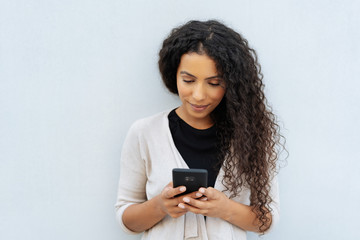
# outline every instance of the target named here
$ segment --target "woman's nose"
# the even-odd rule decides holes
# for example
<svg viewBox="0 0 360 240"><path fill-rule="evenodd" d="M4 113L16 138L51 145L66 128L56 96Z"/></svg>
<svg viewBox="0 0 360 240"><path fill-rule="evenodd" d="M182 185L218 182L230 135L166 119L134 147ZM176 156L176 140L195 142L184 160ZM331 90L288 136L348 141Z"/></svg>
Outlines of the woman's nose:
<svg viewBox="0 0 360 240"><path fill-rule="evenodd" d="M199 84L201 83L197 84L196 84L195 88L194 86L193 95L192 93L194 100L199 101L204 100L206 96L206 94L203 84Z"/></svg>

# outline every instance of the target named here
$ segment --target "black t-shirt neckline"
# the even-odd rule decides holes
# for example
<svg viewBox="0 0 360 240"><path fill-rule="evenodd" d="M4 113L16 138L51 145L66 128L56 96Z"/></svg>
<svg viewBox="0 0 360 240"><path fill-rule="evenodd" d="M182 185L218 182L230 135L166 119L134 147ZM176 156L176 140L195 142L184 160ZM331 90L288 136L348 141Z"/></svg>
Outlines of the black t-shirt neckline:
<svg viewBox="0 0 360 240"><path fill-rule="evenodd" d="M173 140L177 149L189 167L190 168L199 168L208 170L208 186L214 186L218 172L220 168L218 161L218 157L219 153L218 148L218 139L216 133L216 124L206 129L197 129L188 124L184 120L179 117L174 109L169 113L168 117L169 121L169 125Z"/></svg>

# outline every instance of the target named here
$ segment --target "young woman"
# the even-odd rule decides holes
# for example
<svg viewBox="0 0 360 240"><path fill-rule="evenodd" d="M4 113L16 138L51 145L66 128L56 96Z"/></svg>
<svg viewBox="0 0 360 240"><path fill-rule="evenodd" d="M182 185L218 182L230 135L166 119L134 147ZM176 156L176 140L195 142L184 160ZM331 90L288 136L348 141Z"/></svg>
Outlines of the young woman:
<svg viewBox="0 0 360 240"><path fill-rule="evenodd" d="M277 146L281 146L280 137L274 115L267 106L263 90L262 76L255 52L241 35L217 21L191 21L180 27L173 29L169 37L165 39L159 54L159 67L164 83L170 92L178 95L182 103L179 107L135 122L130 129L124 144L121 159L121 169L117 201L115 206L117 219L124 231L131 233L144 232L143 239L167 240L198 239L246 239L246 231L264 233L279 219L279 208L278 189L275 176L276 172ZM177 196L187 189L183 186L172 188L172 168L200 168L208 170L209 187L185 195Z"/></svg>

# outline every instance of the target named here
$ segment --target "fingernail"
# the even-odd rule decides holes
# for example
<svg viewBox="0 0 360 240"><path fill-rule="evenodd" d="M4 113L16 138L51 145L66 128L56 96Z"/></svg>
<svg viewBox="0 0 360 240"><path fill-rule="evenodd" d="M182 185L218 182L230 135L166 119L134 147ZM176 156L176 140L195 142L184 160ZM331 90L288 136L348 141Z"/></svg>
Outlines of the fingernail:
<svg viewBox="0 0 360 240"><path fill-rule="evenodd" d="M203 201L207 201L208 200L205 196L205 198L201 199Z"/></svg>
<svg viewBox="0 0 360 240"><path fill-rule="evenodd" d="M199 191L199 192L204 193L205 193L205 189L204 188L200 188Z"/></svg>
<svg viewBox="0 0 360 240"><path fill-rule="evenodd" d="M183 192L187 189L184 187L180 187L180 191Z"/></svg>
<svg viewBox="0 0 360 240"><path fill-rule="evenodd" d="M186 207L182 204L180 203L179 202L178 207L179 207L183 209Z"/></svg>
<svg viewBox="0 0 360 240"><path fill-rule="evenodd" d="M184 199L183 197L183 201L189 203L190 201L190 199L185 197Z"/></svg>
<svg viewBox="0 0 360 240"><path fill-rule="evenodd" d="M196 193L196 197L201 197L203 195L200 193Z"/></svg>

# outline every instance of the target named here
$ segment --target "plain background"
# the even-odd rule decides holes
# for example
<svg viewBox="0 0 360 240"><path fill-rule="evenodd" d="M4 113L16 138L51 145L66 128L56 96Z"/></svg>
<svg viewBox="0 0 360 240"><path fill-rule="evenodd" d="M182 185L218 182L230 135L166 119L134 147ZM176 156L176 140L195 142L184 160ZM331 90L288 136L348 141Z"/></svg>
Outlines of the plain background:
<svg viewBox="0 0 360 240"><path fill-rule="evenodd" d="M272 233L261 238L266 240L341 239L359 239L360 165L359 91L360 57L360 3L355 0L324 1L267 1L241 0L221 1L199 0L195 1L77 0L0 0L0 240L40 239L97 240L102 239L139 239L139 236L128 236L121 231L115 220L114 209L119 173L119 161L122 144L131 123L137 119L178 106L178 99L163 88L157 68L157 55L163 40L172 28L191 19L218 19L242 34L257 51L264 75L267 97L280 122L290 155L280 174L281 220ZM257 239L257 235L249 233L249 239Z"/></svg>

